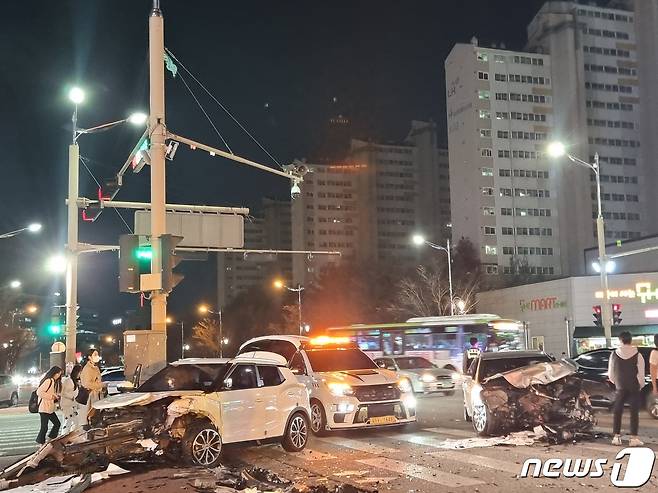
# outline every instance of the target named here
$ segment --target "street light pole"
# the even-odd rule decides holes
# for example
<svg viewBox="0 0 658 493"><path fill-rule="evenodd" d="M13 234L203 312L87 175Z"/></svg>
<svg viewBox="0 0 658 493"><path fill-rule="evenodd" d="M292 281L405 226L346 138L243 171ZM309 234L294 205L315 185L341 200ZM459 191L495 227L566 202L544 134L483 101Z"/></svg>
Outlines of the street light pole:
<svg viewBox="0 0 658 493"><path fill-rule="evenodd" d="M304 334L304 329L302 319L302 292L305 288L300 284L295 288L290 287L285 284L282 280L278 279L274 281L274 287L278 289L282 289L284 288L289 291L297 293L298 297L298 314L299 332L300 336Z"/></svg>
<svg viewBox="0 0 658 493"><path fill-rule="evenodd" d="M448 238L446 241L446 247L431 242L427 240L421 235L416 235L412 238L415 244L420 245L425 244L436 250L443 251L447 254L449 289L450 311L450 316L454 316L454 303L453 288L451 260L451 254L450 241Z"/></svg>

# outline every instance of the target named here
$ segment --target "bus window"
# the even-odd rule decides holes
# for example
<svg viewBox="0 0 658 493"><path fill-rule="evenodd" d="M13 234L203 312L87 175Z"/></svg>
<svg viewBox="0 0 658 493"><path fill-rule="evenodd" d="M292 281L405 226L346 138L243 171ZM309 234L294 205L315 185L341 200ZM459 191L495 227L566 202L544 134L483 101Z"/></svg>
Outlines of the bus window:
<svg viewBox="0 0 658 493"><path fill-rule="evenodd" d="M398 333L382 332L382 350L385 355L398 355L403 354L404 347L403 346L403 339L402 334Z"/></svg>
<svg viewBox="0 0 658 493"><path fill-rule="evenodd" d="M364 351L381 351L380 339L379 335L375 335L361 334L360 333L356 335L356 338L352 337L351 339L356 339L356 342L359 348Z"/></svg>

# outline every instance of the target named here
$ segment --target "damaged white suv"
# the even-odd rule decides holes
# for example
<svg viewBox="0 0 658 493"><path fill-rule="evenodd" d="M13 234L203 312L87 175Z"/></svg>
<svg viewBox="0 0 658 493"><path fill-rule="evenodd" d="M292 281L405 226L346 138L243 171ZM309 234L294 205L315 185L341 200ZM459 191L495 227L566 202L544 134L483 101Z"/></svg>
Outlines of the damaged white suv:
<svg viewBox="0 0 658 493"><path fill-rule="evenodd" d="M305 389L286 366L286 360L277 354L262 352L251 352L229 360L186 359L173 364L159 372L132 393L114 396L95 403L94 407L98 412L91 425L110 425L116 420L124 420L126 416L140 417L151 425L152 439L159 448L166 449L173 441L179 446L183 457L190 462L205 466L218 465L223 444L250 441L279 440L287 451L299 451L305 448L308 436L309 402Z"/></svg>

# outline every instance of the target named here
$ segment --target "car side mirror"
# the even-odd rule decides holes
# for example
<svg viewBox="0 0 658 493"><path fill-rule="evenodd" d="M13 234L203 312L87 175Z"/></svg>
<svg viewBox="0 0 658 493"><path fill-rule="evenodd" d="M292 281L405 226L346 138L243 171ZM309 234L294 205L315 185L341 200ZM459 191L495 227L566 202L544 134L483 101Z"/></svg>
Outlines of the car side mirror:
<svg viewBox="0 0 658 493"><path fill-rule="evenodd" d="M223 381L222 389L225 390L231 390L233 386L233 383L232 378L228 378Z"/></svg>
<svg viewBox="0 0 658 493"><path fill-rule="evenodd" d="M295 368L291 369L291 371L293 374L297 376L302 375L306 375L306 373L303 369L299 368Z"/></svg>

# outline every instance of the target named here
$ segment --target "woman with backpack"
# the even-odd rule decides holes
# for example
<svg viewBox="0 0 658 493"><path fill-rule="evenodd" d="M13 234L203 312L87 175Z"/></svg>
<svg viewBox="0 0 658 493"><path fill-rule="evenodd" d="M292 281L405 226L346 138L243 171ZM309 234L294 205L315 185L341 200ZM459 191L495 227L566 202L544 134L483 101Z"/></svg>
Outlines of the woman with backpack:
<svg viewBox="0 0 658 493"><path fill-rule="evenodd" d="M62 434L70 433L75 427L77 421L78 409L78 404L75 399L78 393L80 382L80 374L82 369L82 365L76 364L71 371L69 377L63 379L60 406L64 416L64 424Z"/></svg>
<svg viewBox="0 0 658 493"><path fill-rule="evenodd" d="M57 438L61 424L56 414L56 407L59 399L58 395L61 383L62 369L57 366L53 366L45 375L41 381L36 391L38 398L38 412L40 416L40 430L36 440L37 443L44 444L46 440L46 434L48 431L48 425L49 421L54 425L47 437L51 439Z"/></svg>

